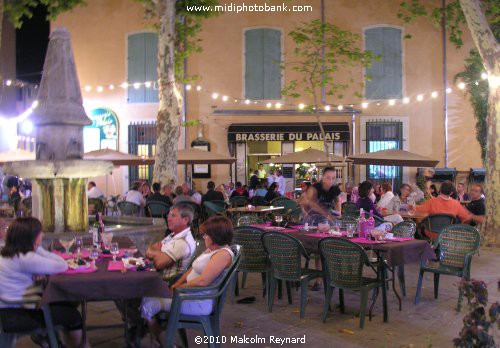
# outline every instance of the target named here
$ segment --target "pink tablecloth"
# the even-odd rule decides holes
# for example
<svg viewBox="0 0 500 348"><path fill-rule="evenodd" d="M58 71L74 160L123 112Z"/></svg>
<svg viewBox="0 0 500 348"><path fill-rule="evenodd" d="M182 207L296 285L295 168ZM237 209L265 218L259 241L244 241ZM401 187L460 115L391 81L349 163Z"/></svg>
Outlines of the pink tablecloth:
<svg viewBox="0 0 500 348"><path fill-rule="evenodd" d="M57 250L54 250L53 253L61 257L66 260L68 259L72 259L76 257L76 253L69 253L61 252ZM84 249L84 250L81 251L81 256L84 258L89 258L89 251Z"/></svg>

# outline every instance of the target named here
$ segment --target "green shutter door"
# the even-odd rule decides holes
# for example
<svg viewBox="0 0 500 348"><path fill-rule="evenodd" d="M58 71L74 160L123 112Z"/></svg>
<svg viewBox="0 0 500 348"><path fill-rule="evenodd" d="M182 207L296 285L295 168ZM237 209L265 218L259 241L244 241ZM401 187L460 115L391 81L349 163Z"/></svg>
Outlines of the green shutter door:
<svg viewBox="0 0 500 348"><path fill-rule="evenodd" d="M150 81L152 84L150 88L145 88L145 103L155 103L159 101L158 90L152 87L157 83L158 77L157 73L158 51L158 37L157 33L144 33L145 41L145 81Z"/></svg>
<svg viewBox="0 0 500 348"><path fill-rule="evenodd" d="M264 29L254 29L245 31L245 98L252 100L260 100L264 99L263 83L264 79L263 56L263 51L264 47L263 40L263 33Z"/></svg>
<svg viewBox="0 0 500 348"><path fill-rule="evenodd" d="M145 46L144 33L130 35L128 38L128 81L131 85L136 82L144 82L145 78ZM143 87L136 89L132 86L129 86L128 91L128 103L142 103L145 99L145 92Z"/></svg>
<svg viewBox="0 0 500 348"><path fill-rule="evenodd" d="M371 77L371 81L366 81L365 94L365 99L383 99L384 94L383 79L384 71L383 66L384 62L383 35L382 28L373 28L365 31L365 48L377 55L382 55L382 60L373 62L371 67L366 69L366 74Z"/></svg>
<svg viewBox="0 0 500 348"><path fill-rule="evenodd" d="M271 29L264 29L264 49L263 51L264 55L263 59L264 65L264 72L263 76L264 78L263 89L264 99L271 100L277 100L281 99L281 71L280 67L281 57L281 33L279 30Z"/></svg>
<svg viewBox="0 0 500 348"><path fill-rule="evenodd" d="M402 98L402 58L401 35L401 30L394 28L383 28L383 39L384 55L383 59L384 73L384 92L385 99L398 99Z"/></svg>

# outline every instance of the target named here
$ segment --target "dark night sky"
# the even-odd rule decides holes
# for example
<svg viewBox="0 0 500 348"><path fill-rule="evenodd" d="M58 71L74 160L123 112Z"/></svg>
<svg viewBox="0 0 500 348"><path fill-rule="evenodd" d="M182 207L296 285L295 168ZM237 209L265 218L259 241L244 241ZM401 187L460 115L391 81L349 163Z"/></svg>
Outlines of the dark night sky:
<svg viewBox="0 0 500 348"><path fill-rule="evenodd" d="M34 10L32 19L25 19L21 28L16 31L16 71L17 79L38 84L40 81L48 40L50 25L46 20L46 11L44 7L40 6Z"/></svg>

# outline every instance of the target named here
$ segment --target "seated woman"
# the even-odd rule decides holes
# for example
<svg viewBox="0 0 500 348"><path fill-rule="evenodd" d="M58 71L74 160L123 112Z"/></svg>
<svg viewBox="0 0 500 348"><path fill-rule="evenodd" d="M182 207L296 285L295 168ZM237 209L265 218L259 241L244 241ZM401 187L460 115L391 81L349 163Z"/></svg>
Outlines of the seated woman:
<svg viewBox="0 0 500 348"><path fill-rule="evenodd" d="M269 187L265 196L265 200L268 202L270 202L274 199L278 197L279 197L279 193L277 192L278 186L277 184L273 182Z"/></svg>
<svg viewBox="0 0 500 348"><path fill-rule="evenodd" d="M359 197L356 203L357 208L359 209L363 208L364 211L367 212L373 211L373 214L379 217L382 217L379 212L378 212L374 203L370 196L374 193L374 188L373 184L369 181L365 181L360 183L358 187L358 191Z"/></svg>
<svg viewBox="0 0 500 348"><path fill-rule="evenodd" d="M45 325L42 309L27 309L14 302L20 302L27 298L35 297L41 292L32 279L37 276L61 273L67 270L68 264L62 258L43 249L41 245L43 236L41 222L34 217L17 218L8 228L6 237L5 246L0 253L0 304L0 308L12 308L9 317L9 325L15 329L18 325L22 328L30 327L34 329ZM79 347L82 335L82 318L76 308L70 304L59 303L50 305L51 314L54 326L62 325L64 329L64 342L69 347ZM41 346L48 347L48 342L37 342ZM87 342L84 347L90 347Z"/></svg>
<svg viewBox="0 0 500 348"><path fill-rule="evenodd" d="M200 227L200 232L203 236L206 248L205 252L195 259L190 269L176 282L171 287L172 290L179 288L205 287L210 285L217 280L223 275L225 270L231 265L234 255L229 246L233 237L233 229L231 221L225 217L221 216L213 216L203 223ZM141 306L141 314L143 318L147 320L152 338L154 342L159 343L161 328L153 317L161 311L169 311L172 303L172 298L149 298L147 297L143 299ZM213 300L200 300L196 301L186 301L182 303L181 310L181 314L194 315L207 315L211 313L213 304Z"/></svg>

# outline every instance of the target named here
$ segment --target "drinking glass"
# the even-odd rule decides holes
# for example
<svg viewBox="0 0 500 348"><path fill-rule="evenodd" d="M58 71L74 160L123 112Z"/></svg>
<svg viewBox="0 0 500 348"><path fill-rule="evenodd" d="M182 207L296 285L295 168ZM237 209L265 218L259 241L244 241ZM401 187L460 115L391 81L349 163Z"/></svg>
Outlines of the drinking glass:
<svg viewBox="0 0 500 348"><path fill-rule="evenodd" d="M113 233L111 232L106 232L102 233L102 238L105 249L110 250L110 246L112 241L113 235Z"/></svg>
<svg viewBox="0 0 500 348"><path fill-rule="evenodd" d="M356 224L354 223L347 223L346 226L347 232L347 236L348 238L352 238L354 237L354 233L356 229Z"/></svg>
<svg viewBox="0 0 500 348"><path fill-rule="evenodd" d="M77 250L77 255L80 255L82 246L83 246L83 240L81 236L77 236L76 238L75 236L75 243Z"/></svg>
<svg viewBox="0 0 500 348"><path fill-rule="evenodd" d="M279 227L280 225L283 220L283 216L281 215L275 215L275 220L277 223Z"/></svg>
<svg viewBox="0 0 500 348"><path fill-rule="evenodd" d="M396 200L394 203L393 207L393 211L394 213L398 213L400 212L401 204L399 200Z"/></svg>
<svg viewBox="0 0 500 348"><path fill-rule="evenodd" d="M99 249L98 249L94 247L90 250L89 257L93 262L94 267L95 267L95 263L99 256Z"/></svg>
<svg viewBox="0 0 500 348"><path fill-rule="evenodd" d="M415 202L413 198L411 197L410 196L407 200L408 208L408 214L410 215L414 215L415 211Z"/></svg>
<svg viewBox="0 0 500 348"><path fill-rule="evenodd" d="M341 227L341 222L337 220L335 220L332 225L332 229L331 231L337 234L340 233Z"/></svg>
<svg viewBox="0 0 500 348"><path fill-rule="evenodd" d="M113 256L113 261L116 261L116 258L119 253L119 249L118 244L119 243L113 242L110 247L110 251Z"/></svg>
<svg viewBox="0 0 500 348"><path fill-rule="evenodd" d="M59 239L60 244L65 248L66 255L67 254L69 254L69 250L75 241L76 240L72 237L63 237Z"/></svg>

